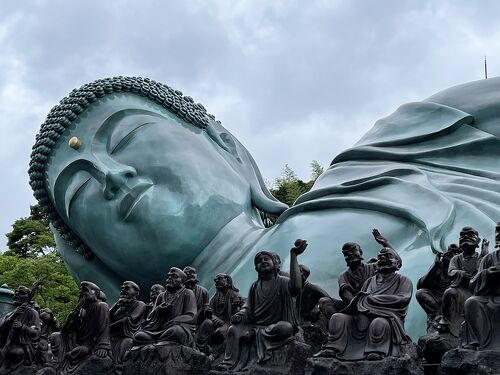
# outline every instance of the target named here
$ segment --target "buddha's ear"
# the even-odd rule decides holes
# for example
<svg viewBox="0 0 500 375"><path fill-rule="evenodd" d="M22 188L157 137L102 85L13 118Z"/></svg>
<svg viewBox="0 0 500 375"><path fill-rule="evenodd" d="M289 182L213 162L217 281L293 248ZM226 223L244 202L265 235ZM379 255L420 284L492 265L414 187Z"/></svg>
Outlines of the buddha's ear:
<svg viewBox="0 0 500 375"><path fill-rule="evenodd" d="M253 205L261 211L275 215L279 215L289 207L285 204L280 202L270 193L266 186L255 161L248 151L238 140L217 121L212 121L206 130L211 139L232 156L234 162L233 165L237 167L239 172L243 175L250 185L251 191L251 197Z"/></svg>

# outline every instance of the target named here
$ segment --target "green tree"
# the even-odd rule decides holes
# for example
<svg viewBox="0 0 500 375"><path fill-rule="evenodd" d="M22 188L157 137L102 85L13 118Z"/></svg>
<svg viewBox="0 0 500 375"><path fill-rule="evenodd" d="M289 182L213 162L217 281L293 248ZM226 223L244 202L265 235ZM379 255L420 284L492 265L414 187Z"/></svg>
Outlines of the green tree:
<svg viewBox="0 0 500 375"><path fill-rule="evenodd" d="M29 217L16 220L12 226L12 231L6 234L8 240L7 245L9 249L3 254L14 256L21 258L33 258L54 252L55 248L55 243L53 235L50 230L48 221L44 216L39 205L29 207L31 212Z"/></svg>

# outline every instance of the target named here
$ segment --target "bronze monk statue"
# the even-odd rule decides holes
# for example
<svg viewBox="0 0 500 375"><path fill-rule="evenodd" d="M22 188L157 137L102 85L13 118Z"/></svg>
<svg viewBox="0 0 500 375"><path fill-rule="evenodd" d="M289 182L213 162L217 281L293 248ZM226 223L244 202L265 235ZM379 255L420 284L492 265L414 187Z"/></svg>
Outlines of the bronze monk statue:
<svg viewBox="0 0 500 375"><path fill-rule="evenodd" d="M443 253L437 253L434 261L427 273L418 280L417 287L416 298L418 302L427 315L427 333L436 332L438 322L441 318L441 307L443 294L450 285L451 281L448 271L450 262L452 258L460 253L460 248L455 244L451 244L448 248L447 252Z"/></svg>
<svg viewBox="0 0 500 375"><path fill-rule="evenodd" d="M465 320L465 335L468 348L483 350L500 350L500 315L500 222L496 224L495 243L495 247L497 250L492 253L485 255L480 262L477 273L471 280L470 285L473 295L466 300L464 308Z"/></svg>
<svg viewBox="0 0 500 375"><path fill-rule="evenodd" d="M487 250L488 242L483 239L482 255L475 251L481 241L478 233L473 227L465 227L460 231L459 244L461 254L454 256L451 260L448 269L448 273L451 279L450 287L445 290L442 298L441 319L438 323L438 329L441 334L449 333L455 337L459 337L461 326L464 320L463 310L465 301L472 295L469 284L471 280L477 272L481 257Z"/></svg>
<svg viewBox="0 0 500 375"><path fill-rule="evenodd" d="M192 290L196 298L197 304L197 309L199 313L208 303L209 301L208 292L206 288L198 284L199 282L197 272L195 268L187 266L182 270L186 275L187 279L186 280L185 287Z"/></svg>
<svg viewBox="0 0 500 375"><path fill-rule="evenodd" d="M140 292L140 288L135 282L129 281L125 281L121 287L120 299L111 307L109 312L110 316L110 330L112 354L114 362L120 365L124 360L124 355L126 351L132 347L133 341L133 336L138 330L146 312L146 307L145 303L137 299Z"/></svg>
<svg viewBox="0 0 500 375"><path fill-rule="evenodd" d="M34 364L37 347L39 343L41 334L41 323L38 311L33 308L31 304L31 300L37 287L36 282L31 289L24 286L19 286L15 291L13 298L15 309L7 314L0 322L0 369L1 373L8 373L14 370L21 365L30 366Z"/></svg>
<svg viewBox="0 0 500 375"><path fill-rule="evenodd" d="M158 284L155 284L150 288L149 301L146 306L146 311L144 315L144 320L150 314L154 307L156 300L159 295L165 291L165 289L162 285Z"/></svg>
<svg viewBox="0 0 500 375"><path fill-rule="evenodd" d="M316 356L335 356L340 359L347 360L379 360L386 356L394 356L398 357L403 355L403 347L411 341L405 332L404 325L405 319L412 293L412 284L409 278L395 272L402 267L402 260L395 250L385 246L379 252L377 264L377 274L366 281L361 290L357 293L343 312L335 313L330 320L328 341Z"/></svg>
<svg viewBox="0 0 500 375"><path fill-rule="evenodd" d="M61 362L59 368L64 373L71 373L76 371L91 355L95 355L100 358L110 357L111 349L109 331L109 310L108 305L99 299L102 298L100 289L97 285L86 281L80 282L80 297L76 307L68 316L60 332L51 333L50 340L53 354Z"/></svg>
<svg viewBox="0 0 500 375"><path fill-rule="evenodd" d="M320 311L319 310L319 301L323 298L329 298L328 293L319 286L308 281L310 274L310 270L307 266L300 264L299 267L302 280L302 288L300 293L297 298L297 307L299 314L299 319L302 325L305 322L316 322L319 318Z"/></svg>
<svg viewBox="0 0 500 375"><path fill-rule="evenodd" d="M279 270L272 252L264 250L257 253L254 260L255 268L259 278L251 285L246 302L240 311L233 315L227 335L226 348L224 358L220 366L223 370L244 366L248 355L249 345L255 343L257 362L262 363L270 359L272 354L272 350L276 349L292 341L294 335L298 330L298 322L294 297L300 293L302 286L302 281L297 256L303 253L307 246L307 241L298 239L290 252L290 278L278 274ZM242 355L243 351L247 352Z"/></svg>
<svg viewBox="0 0 500 375"><path fill-rule="evenodd" d="M185 285L187 278L186 274L179 268L172 267L167 274L166 286L166 290L158 296L153 309L141 328L134 336L134 345L142 345L152 343L175 342L183 345L190 346L194 345L193 335L195 327L195 316L197 312L196 298L192 290L186 288Z"/></svg>

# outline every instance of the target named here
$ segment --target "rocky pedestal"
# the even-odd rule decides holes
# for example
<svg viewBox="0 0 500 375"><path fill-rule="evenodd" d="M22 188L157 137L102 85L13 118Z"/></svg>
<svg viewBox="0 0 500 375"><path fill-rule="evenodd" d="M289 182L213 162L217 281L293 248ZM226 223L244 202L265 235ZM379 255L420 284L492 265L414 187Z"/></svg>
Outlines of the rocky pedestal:
<svg viewBox="0 0 500 375"><path fill-rule="evenodd" d="M38 372L36 366L33 365L31 366L20 365L14 368L10 368L6 366L2 366L0 369L0 375L34 375Z"/></svg>
<svg viewBox="0 0 500 375"><path fill-rule="evenodd" d="M442 359L440 373L442 375L485 375L500 374L500 351L492 351L488 350L482 351L478 351L463 349L452 349L445 354Z"/></svg>
<svg viewBox="0 0 500 375"><path fill-rule="evenodd" d="M417 349L415 344L411 344L406 346L406 354L401 357L387 357L381 360L371 361L364 360L358 361L342 361L336 358L324 357L315 357L307 359L307 364L305 370L305 375L363 375L386 374L411 375L423 375L423 370L420 359L418 357Z"/></svg>
<svg viewBox="0 0 500 375"><path fill-rule="evenodd" d="M300 341L295 341L280 348L273 351L273 355L271 359L262 364L258 364L254 359L250 360L244 368L239 371L230 371L228 370L220 371L216 369L209 372L210 375L222 375L233 374L237 375L241 374L252 375L300 375L304 374L304 368L308 357L312 356L312 351L310 346Z"/></svg>
<svg viewBox="0 0 500 375"><path fill-rule="evenodd" d="M208 373L210 368L210 362L207 356L198 351L186 346L182 346L177 344L169 345L149 345L137 348L133 348L128 352L126 360L123 365L122 375L126 375L204 375Z"/></svg>
<svg viewBox="0 0 500 375"><path fill-rule="evenodd" d="M109 375L115 373L115 365L110 357L101 358L93 355L77 366L70 366L64 363L57 367L56 366L52 367L47 366L47 367L38 370L37 375Z"/></svg>
<svg viewBox="0 0 500 375"><path fill-rule="evenodd" d="M327 335L319 326L310 324L302 326L302 331L301 333L306 344L310 345L314 354L319 351L324 343L327 337Z"/></svg>

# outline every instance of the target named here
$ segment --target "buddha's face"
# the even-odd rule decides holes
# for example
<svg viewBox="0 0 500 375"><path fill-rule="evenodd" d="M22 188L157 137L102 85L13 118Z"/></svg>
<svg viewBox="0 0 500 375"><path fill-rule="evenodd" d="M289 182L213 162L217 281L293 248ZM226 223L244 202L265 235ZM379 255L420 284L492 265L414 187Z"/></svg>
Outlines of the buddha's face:
<svg viewBox="0 0 500 375"><path fill-rule="evenodd" d="M139 293L139 291L132 283L128 282L124 282L121 287L120 298L131 299L135 299Z"/></svg>
<svg viewBox="0 0 500 375"><path fill-rule="evenodd" d="M55 207L61 217L80 237L101 261L123 279L138 281L163 278L164 269L174 265L189 264L225 224L243 212L252 210L248 184L228 161L228 153L217 145L205 131L185 122L156 103L137 95L122 93L108 95L91 104L66 131L54 147L47 166L49 190ZM70 147L68 143L74 136L79 140Z"/></svg>

